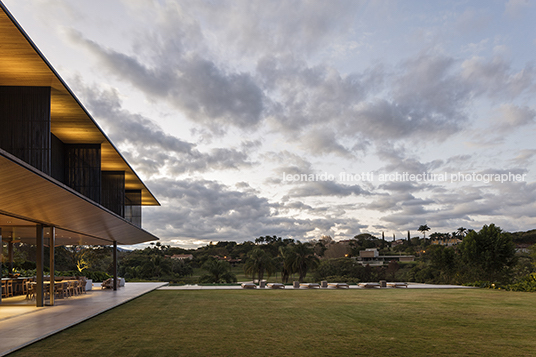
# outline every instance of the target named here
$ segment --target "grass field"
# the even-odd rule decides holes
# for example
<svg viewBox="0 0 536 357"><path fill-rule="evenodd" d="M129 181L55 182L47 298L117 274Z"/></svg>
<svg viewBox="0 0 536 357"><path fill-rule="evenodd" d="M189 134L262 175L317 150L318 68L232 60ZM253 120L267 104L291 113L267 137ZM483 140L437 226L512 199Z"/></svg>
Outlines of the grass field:
<svg viewBox="0 0 536 357"><path fill-rule="evenodd" d="M245 356L440 356L451 355L534 356L536 352L536 307L534 294L477 289L443 290L436 289L332 290L288 290L283 291L237 290L155 291L141 297L17 352L12 356Z"/></svg>

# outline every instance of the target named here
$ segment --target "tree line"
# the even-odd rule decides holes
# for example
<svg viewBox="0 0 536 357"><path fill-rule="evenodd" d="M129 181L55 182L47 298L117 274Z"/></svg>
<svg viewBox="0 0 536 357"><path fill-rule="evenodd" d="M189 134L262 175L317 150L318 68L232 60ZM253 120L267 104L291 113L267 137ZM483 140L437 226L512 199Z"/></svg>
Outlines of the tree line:
<svg viewBox="0 0 536 357"><path fill-rule="evenodd" d="M514 283L535 272L536 250L533 244L536 240L536 231L509 234L493 224L483 226L480 231L467 230L462 227L451 233L431 233L427 239L426 234L431 228L423 224L417 229L423 236L411 237L410 233L400 242L387 241L383 235L379 238L367 233L357 235L345 242L337 242L327 235L317 240L302 242L293 239L274 236L263 236L241 243L221 241L191 250L155 243L143 249L119 252L119 274L129 280L155 280L175 282L206 283L235 282L237 269L251 279L258 281L275 276L280 281L287 283L291 280L310 281L330 280L344 282L376 281L381 279L435 283L461 284L483 281L500 284ZM111 247L87 247L73 246L56 248L56 270L72 270L81 276L99 272L111 273ZM381 255L400 254L413 254L416 258L414 262L400 263L394 260L381 267L362 266L355 258L366 248L377 248ZM15 251L15 267L20 270L32 268L32 246L19 245ZM514 241L532 244L527 253L516 253ZM172 259L176 254L192 254L192 260ZM452 239L460 240L461 244L446 246ZM194 278L193 273L201 269L205 274Z"/></svg>

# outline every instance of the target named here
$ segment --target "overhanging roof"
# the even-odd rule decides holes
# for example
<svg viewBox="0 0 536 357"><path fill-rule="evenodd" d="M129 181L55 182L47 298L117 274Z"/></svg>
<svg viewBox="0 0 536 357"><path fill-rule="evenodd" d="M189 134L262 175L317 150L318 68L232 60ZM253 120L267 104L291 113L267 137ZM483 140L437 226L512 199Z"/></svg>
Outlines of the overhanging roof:
<svg viewBox="0 0 536 357"><path fill-rule="evenodd" d="M3 238L11 236L15 241L30 243L35 241L35 225L56 226L56 245L101 245L112 244L115 240L119 244L128 245L157 240L158 238L125 220L121 217L101 206L8 153L0 149L0 223Z"/></svg>
<svg viewBox="0 0 536 357"><path fill-rule="evenodd" d="M63 142L67 144L79 143L90 144L101 144L101 170L106 171L125 171L125 190L142 190L142 205L159 205L158 201L99 127L89 113L80 102L9 12L4 4L0 1L0 30L0 86L44 86L51 87L51 132Z"/></svg>

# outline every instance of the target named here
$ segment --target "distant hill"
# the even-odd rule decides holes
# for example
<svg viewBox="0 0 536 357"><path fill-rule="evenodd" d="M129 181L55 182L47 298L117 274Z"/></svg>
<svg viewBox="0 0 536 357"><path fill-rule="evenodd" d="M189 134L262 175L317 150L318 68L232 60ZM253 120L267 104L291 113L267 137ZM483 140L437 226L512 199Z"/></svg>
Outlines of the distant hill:
<svg viewBox="0 0 536 357"><path fill-rule="evenodd" d="M535 229L524 232L515 232L511 233L512 239L515 244L536 244L536 229Z"/></svg>

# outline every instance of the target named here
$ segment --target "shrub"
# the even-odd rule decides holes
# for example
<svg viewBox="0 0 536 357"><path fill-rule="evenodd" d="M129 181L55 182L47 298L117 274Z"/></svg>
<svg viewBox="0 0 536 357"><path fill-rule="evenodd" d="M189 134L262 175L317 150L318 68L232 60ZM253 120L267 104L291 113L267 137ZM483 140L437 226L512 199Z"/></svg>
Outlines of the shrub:
<svg viewBox="0 0 536 357"><path fill-rule="evenodd" d="M531 273L524 278L520 282L506 286L506 289L512 291L536 292L536 273Z"/></svg>
<svg viewBox="0 0 536 357"><path fill-rule="evenodd" d="M97 282L103 281L111 277L108 273L100 271L85 271L81 273L79 273L76 275L84 276L88 279L90 279Z"/></svg>

